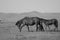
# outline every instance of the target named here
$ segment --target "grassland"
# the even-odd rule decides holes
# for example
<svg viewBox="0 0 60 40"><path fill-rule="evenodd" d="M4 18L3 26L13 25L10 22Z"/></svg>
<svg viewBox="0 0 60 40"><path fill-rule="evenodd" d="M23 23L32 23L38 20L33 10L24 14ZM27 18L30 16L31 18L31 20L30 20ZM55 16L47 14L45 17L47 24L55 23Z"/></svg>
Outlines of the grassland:
<svg viewBox="0 0 60 40"><path fill-rule="evenodd" d="M15 24L17 20L19 20L24 17L27 16L36 16L44 18L49 18L47 19L51 18L55 18L58 19L58 27L59 25L58 29L60 29L60 13L42 13L42 14L38 12L33 12L35 11L31 12L18 14L14 14L12 13L8 14L0 13L0 20L2 20L0 23L0 40L60 40L60 32L48 32L50 31L46 32L43 32L39 31L41 32L36 32L35 29L35 26L32 27L31 25L30 30L35 30L34 31L35 32L28 32L27 28L25 26L22 30L22 32L19 32L18 28ZM1 24L1 22L2 22L2 23ZM33 28L34 28L34 29L33 29Z"/></svg>
<svg viewBox="0 0 60 40"><path fill-rule="evenodd" d="M27 30L25 26L22 30L22 32L19 32L18 28L17 27L16 25L15 27L15 22L5 22L1 24L0 25L0 40L60 40L60 32L40 32L42 31L38 32L27 32ZM30 29L31 29L31 28L30 27Z"/></svg>

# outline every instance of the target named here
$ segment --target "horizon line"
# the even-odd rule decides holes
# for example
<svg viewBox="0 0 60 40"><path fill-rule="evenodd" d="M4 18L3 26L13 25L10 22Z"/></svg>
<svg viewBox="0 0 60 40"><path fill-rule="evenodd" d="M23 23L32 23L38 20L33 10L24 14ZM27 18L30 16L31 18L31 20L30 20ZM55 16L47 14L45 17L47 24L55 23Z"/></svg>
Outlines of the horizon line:
<svg viewBox="0 0 60 40"><path fill-rule="evenodd" d="M29 11L27 12L0 12L1 13L7 14L14 13L12 14L16 13L15 14L27 13L34 12L45 13L60 13L60 12L45 12L33 11Z"/></svg>

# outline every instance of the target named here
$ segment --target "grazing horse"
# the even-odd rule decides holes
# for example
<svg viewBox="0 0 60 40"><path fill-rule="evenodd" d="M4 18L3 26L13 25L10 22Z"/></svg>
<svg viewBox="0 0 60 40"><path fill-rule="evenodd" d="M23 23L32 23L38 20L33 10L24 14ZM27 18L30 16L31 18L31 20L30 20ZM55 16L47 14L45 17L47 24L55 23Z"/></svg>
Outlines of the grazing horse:
<svg viewBox="0 0 60 40"><path fill-rule="evenodd" d="M26 25L28 29L28 31L30 31L29 28L29 26L35 25L36 23L36 31L38 31L38 26L39 24L41 31L43 28L43 27L41 23L40 22L40 18L38 17L25 17L21 19L22 20L17 21L15 25L17 25L21 33L21 29Z"/></svg>
<svg viewBox="0 0 60 40"><path fill-rule="evenodd" d="M43 19L42 21L49 29L50 30L49 24L50 25L54 25L55 27L54 32L57 28L58 31L58 20L56 19L52 19L46 20L48 19Z"/></svg>

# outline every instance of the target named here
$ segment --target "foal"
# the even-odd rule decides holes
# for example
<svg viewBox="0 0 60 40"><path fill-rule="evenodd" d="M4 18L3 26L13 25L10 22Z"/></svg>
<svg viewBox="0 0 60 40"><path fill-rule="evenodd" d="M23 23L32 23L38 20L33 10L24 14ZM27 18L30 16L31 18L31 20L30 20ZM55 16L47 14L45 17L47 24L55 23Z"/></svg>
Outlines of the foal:
<svg viewBox="0 0 60 40"><path fill-rule="evenodd" d="M44 23L49 29L50 30L49 24L50 25L54 25L55 27L54 32L57 28L58 31L58 20L56 19L52 19L48 20L44 19L43 23L44 21Z"/></svg>

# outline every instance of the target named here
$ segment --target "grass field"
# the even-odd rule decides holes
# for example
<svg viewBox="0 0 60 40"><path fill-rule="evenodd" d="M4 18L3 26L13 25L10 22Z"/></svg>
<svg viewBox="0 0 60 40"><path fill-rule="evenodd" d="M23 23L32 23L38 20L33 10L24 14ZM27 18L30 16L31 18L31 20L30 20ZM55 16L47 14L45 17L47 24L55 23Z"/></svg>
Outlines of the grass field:
<svg viewBox="0 0 60 40"><path fill-rule="evenodd" d="M60 40L60 32L48 32L50 31L46 32L34 32L36 31L32 32L27 32L27 28L25 28L27 27L23 28L22 32L19 32L18 28L17 27L16 25L15 27L15 22L5 22L1 24L0 25L0 40Z"/></svg>
<svg viewBox="0 0 60 40"><path fill-rule="evenodd" d="M17 20L19 20L24 17L27 16L37 16L41 18L41 17L44 18L51 19L49 18L54 18L58 19L58 27L59 25L58 29L60 30L60 13L41 13L33 11L34 12L21 13L22 14L9 13L11 14L0 13L0 20L2 20L2 24L0 21L0 40L60 40L60 31L56 32L52 32L46 31L48 32L43 32L39 31L41 32L36 32L35 30L35 26L32 27L31 25L30 30L33 30L35 32L28 32L27 28L25 26L22 30L22 32L19 32L18 28L15 24ZM53 27L52 25L51 27ZM45 27L45 26L44 25L44 27Z"/></svg>

